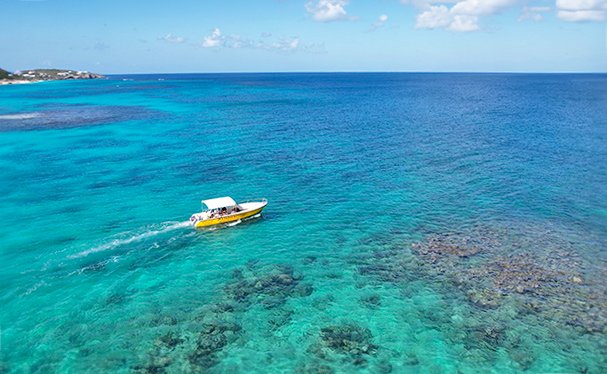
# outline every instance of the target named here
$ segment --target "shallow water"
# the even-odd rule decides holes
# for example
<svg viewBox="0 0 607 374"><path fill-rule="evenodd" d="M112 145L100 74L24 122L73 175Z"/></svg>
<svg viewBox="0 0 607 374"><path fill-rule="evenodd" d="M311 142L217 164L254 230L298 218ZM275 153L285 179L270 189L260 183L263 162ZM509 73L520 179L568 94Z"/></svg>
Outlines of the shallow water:
<svg viewBox="0 0 607 374"><path fill-rule="evenodd" d="M44 83L0 87L0 226L2 273L0 277L1 327L0 372L150 371L269 372L586 372L607 372L607 187L607 75L406 74L237 74L233 75L170 75L115 77L106 80ZM185 223L201 199L225 195L241 200L265 196L270 202L263 216L215 230L194 231Z"/></svg>

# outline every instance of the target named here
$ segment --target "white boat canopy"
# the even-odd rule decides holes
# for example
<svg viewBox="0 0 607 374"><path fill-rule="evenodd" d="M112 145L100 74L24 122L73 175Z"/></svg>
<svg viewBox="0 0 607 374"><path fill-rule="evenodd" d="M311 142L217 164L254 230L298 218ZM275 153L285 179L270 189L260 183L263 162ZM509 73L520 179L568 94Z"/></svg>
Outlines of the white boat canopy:
<svg viewBox="0 0 607 374"><path fill-rule="evenodd" d="M214 199L203 200L200 202L206 206L208 210L226 207L230 207L238 204L230 197L225 196L227 197L214 198Z"/></svg>

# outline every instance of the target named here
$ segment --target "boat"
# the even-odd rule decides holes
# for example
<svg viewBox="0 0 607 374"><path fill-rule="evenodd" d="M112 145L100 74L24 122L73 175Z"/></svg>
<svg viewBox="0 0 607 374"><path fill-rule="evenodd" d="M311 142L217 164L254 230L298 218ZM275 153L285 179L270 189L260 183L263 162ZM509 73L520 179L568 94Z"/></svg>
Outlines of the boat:
<svg viewBox="0 0 607 374"><path fill-rule="evenodd" d="M226 196L212 199L202 200L202 211L194 214L190 217L190 221L195 228L199 228L234 222L257 215L264 209L268 202L265 198L236 203L236 201L230 197Z"/></svg>

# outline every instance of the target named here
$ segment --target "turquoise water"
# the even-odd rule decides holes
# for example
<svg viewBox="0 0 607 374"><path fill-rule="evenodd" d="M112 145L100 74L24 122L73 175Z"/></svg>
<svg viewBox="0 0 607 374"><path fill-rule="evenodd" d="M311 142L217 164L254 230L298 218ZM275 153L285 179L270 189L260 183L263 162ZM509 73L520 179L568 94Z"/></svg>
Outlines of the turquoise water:
<svg viewBox="0 0 607 374"><path fill-rule="evenodd" d="M2 272L0 276L0 372L270 372L327 373L331 372L408 373L607 372L607 75L411 74L236 74L232 75L183 75L115 76L107 80L62 82L0 87L0 227ZM265 196L270 202L263 215L231 227L197 231L186 225L190 214L199 210L199 200L226 195L242 200Z"/></svg>

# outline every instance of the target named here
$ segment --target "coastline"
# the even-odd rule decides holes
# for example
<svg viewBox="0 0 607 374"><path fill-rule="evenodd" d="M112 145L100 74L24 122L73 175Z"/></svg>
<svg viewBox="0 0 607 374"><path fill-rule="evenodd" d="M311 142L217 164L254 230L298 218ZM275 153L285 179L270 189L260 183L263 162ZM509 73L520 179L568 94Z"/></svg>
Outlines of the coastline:
<svg viewBox="0 0 607 374"><path fill-rule="evenodd" d="M55 69L34 69L12 73L2 69L0 69L0 85L24 84L31 83L36 83L48 81L65 80L99 79L104 77L103 75L82 71Z"/></svg>
<svg viewBox="0 0 607 374"><path fill-rule="evenodd" d="M0 85L6 85L25 84L36 83L43 82L42 80L0 80Z"/></svg>

